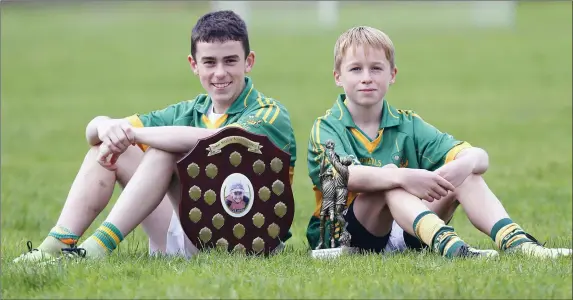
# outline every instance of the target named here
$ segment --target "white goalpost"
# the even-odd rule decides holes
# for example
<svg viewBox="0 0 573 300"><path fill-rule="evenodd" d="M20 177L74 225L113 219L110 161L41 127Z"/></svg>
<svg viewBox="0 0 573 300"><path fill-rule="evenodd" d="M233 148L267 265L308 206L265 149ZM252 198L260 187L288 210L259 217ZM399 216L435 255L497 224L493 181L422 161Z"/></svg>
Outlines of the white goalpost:
<svg viewBox="0 0 573 300"><path fill-rule="evenodd" d="M461 26L481 28L492 27L511 27L515 24L517 1L460 1L430 1L426 2L378 1L280 1L210 1L212 10L230 9L241 15L248 24L262 29L275 29L279 27L285 29L306 26L312 30L313 27L327 29L337 28L342 25L357 24L362 22L382 26L419 28L426 27L457 28Z"/></svg>

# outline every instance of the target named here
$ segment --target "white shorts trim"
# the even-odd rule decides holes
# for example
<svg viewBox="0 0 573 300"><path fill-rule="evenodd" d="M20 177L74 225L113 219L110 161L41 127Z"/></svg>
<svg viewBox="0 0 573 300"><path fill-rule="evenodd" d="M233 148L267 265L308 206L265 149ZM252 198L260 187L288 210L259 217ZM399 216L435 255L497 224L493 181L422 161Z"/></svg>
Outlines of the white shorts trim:
<svg viewBox="0 0 573 300"><path fill-rule="evenodd" d="M170 256L180 256L188 259L199 252L198 248L191 242L184 232L181 225L177 215L174 211L171 219L169 228L167 232L166 243L166 254ZM285 244L281 242L274 251L274 253L281 252L284 248ZM153 254L150 247L150 255Z"/></svg>
<svg viewBox="0 0 573 300"><path fill-rule="evenodd" d="M400 252L406 251L407 247L404 238L404 231L394 220L392 226L392 227L389 239L387 244L385 248L384 249L385 253Z"/></svg>
<svg viewBox="0 0 573 300"><path fill-rule="evenodd" d="M167 232L166 243L166 254L170 256L180 256L184 257L188 259L190 258L199 251L188 238L184 232L181 225L177 215L174 210L172 215L169 228Z"/></svg>

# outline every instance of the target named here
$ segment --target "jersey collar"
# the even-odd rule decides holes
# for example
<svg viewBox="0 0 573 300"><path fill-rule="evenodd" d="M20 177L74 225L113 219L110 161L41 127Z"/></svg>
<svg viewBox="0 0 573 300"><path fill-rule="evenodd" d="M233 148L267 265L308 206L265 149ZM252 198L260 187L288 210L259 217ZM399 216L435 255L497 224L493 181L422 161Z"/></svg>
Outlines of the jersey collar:
<svg viewBox="0 0 573 300"><path fill-rule="evenodd" d="M225 113L226 114L235 114L239 113L243 111L252 103L256 100L256 94L257 94L254 90L254 85L250 77L245 77L245 87L242 92ZM212 100L208 94L203 104L196 106L197 110L203 114L206 114L208 110L212 103Z"/></svg>
<svg viewBox="0 0 573 300"><path fill-rule="evenodd" d="M349 112L345 103L346 101L346 94L340 94L337 99L336 103L334 105L331 109L331 113L332 117L336 118L342 122L346 127L353 128L357 128L357 126L353 120ZM399 112L394 108L385 100L383 100L382 115L380 125L380 129L399 125L401 123L401 119L399 116Z"/></svg>

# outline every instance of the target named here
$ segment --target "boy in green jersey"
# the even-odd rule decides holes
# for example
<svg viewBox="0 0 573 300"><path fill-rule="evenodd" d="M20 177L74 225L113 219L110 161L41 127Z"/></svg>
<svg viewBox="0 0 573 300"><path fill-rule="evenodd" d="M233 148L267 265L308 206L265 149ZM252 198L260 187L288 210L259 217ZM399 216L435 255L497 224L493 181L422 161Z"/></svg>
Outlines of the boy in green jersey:
<svg viewBox="0 0 573 300"><path fill-rule="evenodd" d="M219 11L206 14L199 19L192 32L191 43L191 53L188 58L192 70L198 77L207 94L198 95L195 99L174 104L164 109L120 119L98 117L91 121L86 130L87 140L91 146L72 185L59 219L38 249L33 249L29 241L29 251L14 261L25 261L59 257L63 254L71 256L104 257L113 251L121 241L141 223L150 240L150 253L182 254L189 257L196 249L183 232L178 219L179 193L166 193L177 188L171 181L177 159L191 149L199 139L212 135L225 126L238 126L250 132L268 136L275 145L291 154L290 169L291 184L296 157L295 139L288 112L282 104L258 91L246 73L250 72L255 62L255 54L250 49L246 25L240 17L231 11ZM125 188L105 221L82 245L76 246L80 237L109 202L116 182ZM290 237L290 232L282 238L283 242Z"/></svg>
<svg viewBox="0 0 573 300"><path fill-rule="evenodd" d="M487 186L482 176L488 169L488 156L486 152L435 128L414 112L394 108L384 99L389 86L395 82L397 73L393 43L385 33L371 27L355 27L340 35L334 50L334 76L336 84L344 89L330 110L314 121L308 146L308 166L315 193L316 208L307 228L307 239L313 250L327 246L330 236L327 229L324 244L319 243L320 216L322 195L319 175L321 162L330 139L335 145L334 151L341 157L351 155L354 163L349 166L348 190L349 194L344 213L346 228L351 236L351 245L365 251L379 252L427 247L445 257L463 257L499 254L494 250L476 250L466 244L448 224L460 203L473 225L492 239L501 251L518 252L539 257L554 257L571 254L571 249L552 249L544 247L512 220L498 199ZM338 228L335 237L341 234Z"/></svg>

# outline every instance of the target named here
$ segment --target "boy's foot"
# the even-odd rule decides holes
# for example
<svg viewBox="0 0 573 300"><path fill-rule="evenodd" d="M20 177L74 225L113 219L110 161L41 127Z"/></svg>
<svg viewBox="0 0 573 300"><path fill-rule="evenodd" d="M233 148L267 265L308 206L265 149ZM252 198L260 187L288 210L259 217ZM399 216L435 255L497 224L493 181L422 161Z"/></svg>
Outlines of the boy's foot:
<svg viewBox="0 0 573 300"><path fill-rule="evenodd" d="M496 257L500 254L497 251L489 249L485 250L482 250L473 248L466 244L462 245L464 246L459 247L453 255L453 257L467 258L480 257Z"/></svg>
<svg viewBox="0 0 573 300"><path fill-rule="evenodd" d="M32 242L28 240L27 244L28 248L28 252L24 253L12 261L15 263L24 262L35 262L48 261L65 257L72 258L76 258L78 257L83 258L87 255L85 249L81 248L74 247L70 248L63 248L59 251L49 251L38 249L32 248Z"/></svg>
<svg viewBox="0 0 573 300"><path fill-rule="evenodd" d="M520 253L529 256L540 258L556 258L566 256L571 256L573 251L567 248L548 248L538 242L532 235L526 234L526 236L532 241L526 242L511 248L506 251L509 253Z"/></svg>

